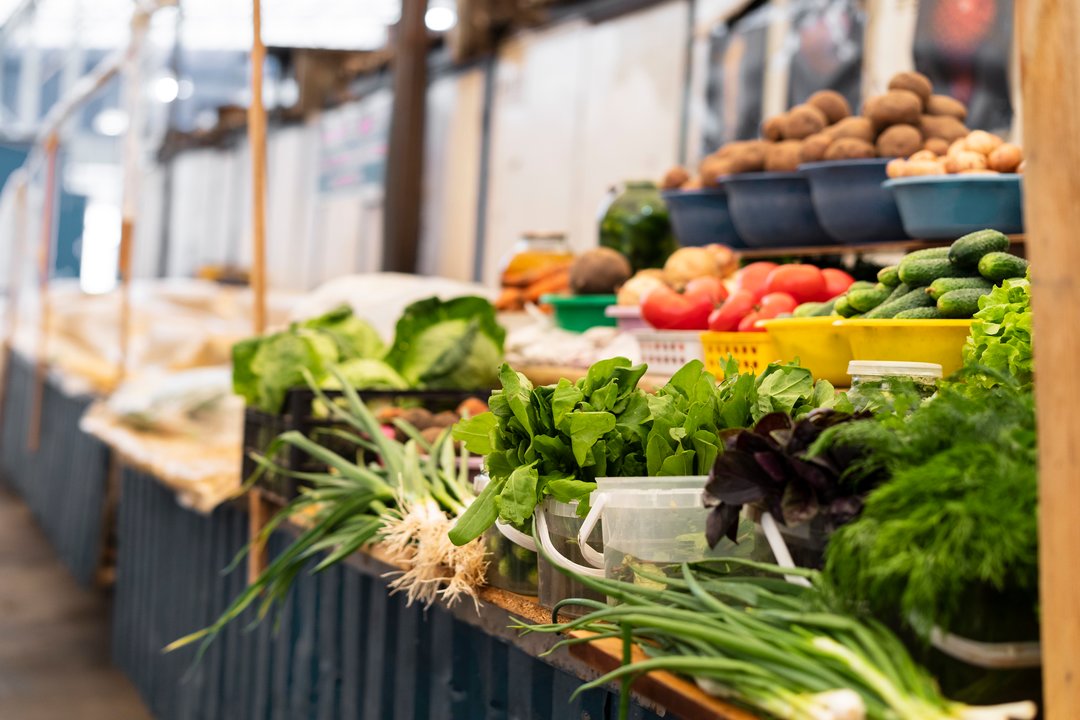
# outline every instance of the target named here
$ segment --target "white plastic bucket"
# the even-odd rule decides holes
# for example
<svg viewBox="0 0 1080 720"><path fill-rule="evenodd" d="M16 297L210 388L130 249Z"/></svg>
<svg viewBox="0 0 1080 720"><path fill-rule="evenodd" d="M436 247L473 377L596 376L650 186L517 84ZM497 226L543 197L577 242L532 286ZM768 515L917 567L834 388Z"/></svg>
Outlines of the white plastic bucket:
<svg viewBox="0 0 1080 720"><path fill-rule="evenodd" d="M534 595L538 593L538 568L535 542L532 537L500 522L496 522L495 527L486 531L483 536L486 548L491 557L486 576L488 585L520 594ZM478 495L491 482L488 474L480 474L474 480L474 489Z"/></svg>
<svg viewBox="0 0 1080 720"><path fill-rule="evenodd" d="M592 506L579 531L578 540L584 559L596 568L602 568L606 577L633 580L631 564L648 563L656 570L711 558L729 557L735 555L749 557L753 547L752 523L745 521L740 524L740 541L737 545L724 538L711 550L706 541L706 525L710 509L704 505L703 496L707 476L600 478L591 499ZM602 517L602 552L588 542Z"/></svg>

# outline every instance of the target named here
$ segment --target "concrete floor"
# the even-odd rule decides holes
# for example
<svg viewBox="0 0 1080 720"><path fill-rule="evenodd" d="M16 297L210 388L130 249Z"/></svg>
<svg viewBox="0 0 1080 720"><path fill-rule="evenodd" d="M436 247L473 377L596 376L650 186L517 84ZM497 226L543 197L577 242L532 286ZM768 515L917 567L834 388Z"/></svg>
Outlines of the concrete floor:
<svg viewBox="0 0 1080 720"><path fill-rule="evenodd" d="M150 717L130 682L109 662L109 607L104 593L79 587L58 560L25 505L0 482L0 720L142 720Z"/></svg>

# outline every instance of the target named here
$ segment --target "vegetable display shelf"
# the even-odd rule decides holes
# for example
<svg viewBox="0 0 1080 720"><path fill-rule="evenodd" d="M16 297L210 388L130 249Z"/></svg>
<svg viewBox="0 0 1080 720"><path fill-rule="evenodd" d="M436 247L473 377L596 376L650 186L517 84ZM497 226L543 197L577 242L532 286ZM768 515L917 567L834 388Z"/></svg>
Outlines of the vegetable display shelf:
<svg viewBox="0 0 1080 720"><path fill-rule="evenodd" d="M833 245L798 247L774 247L754 249L740 249L735 251L741 260L753 260L783 257L807 257L829 255L892 253L905 253L922 249L948 246L952 240L917 240L911 240L870 243L862 243L855 245ZM1010 251L1023 257L1024 234L1009 235L1012 246Z"/></svg>
<svg viewBox="0 0 1080 720"><path fill-rule="evenodd" d="M33 361L13 351L6 360L10 363L3 402L5 420L0 438L0 479L17 492L28 505L61 559L80 584L89 585L95 581L104 558L109 532L109 480L110 452L104 444L82 432L78 425L84 412L93 400L91 396L67 394L53 376L46 381L42 403L40 446L36 452L29 451L27 440L35 383L35 369Z"/></svg>
<svg viewBox="0 0 1080 720"><path fill-rule="evenodd" d="M571 700L573 692L614 658L604 647L574 654L562 651L540 658L558 638L541 634L521 635L510 627L516 618L542 623L550 617L533 599L491 588L482 589L478 610L468 601L449 608L439 603L427 610L389 592L387 573L395 570L373 553L358 553L316 575L300 573L277 623L271 619L247 630L254 611L227 626L198 664L194 664L197 644L166 655L160 651L167 643L212 621L244 587L244 570L221 574L247 539L247 514L237 505L223 505L207 517L180 506L171 492L145 473L125 468L119 510L119 551L113 622L113 660L131 678L157 718L377 718L450 720L454 718L583 718L614 720L618 715L619 695L608 688L588 691ZM638 682L639 694L629 716L634 720L657 720L660 716L716 720L746 720L750 717L678 680L649 678ZM271 558L284 548L297 528L283 528L270 538Z"/></svg>

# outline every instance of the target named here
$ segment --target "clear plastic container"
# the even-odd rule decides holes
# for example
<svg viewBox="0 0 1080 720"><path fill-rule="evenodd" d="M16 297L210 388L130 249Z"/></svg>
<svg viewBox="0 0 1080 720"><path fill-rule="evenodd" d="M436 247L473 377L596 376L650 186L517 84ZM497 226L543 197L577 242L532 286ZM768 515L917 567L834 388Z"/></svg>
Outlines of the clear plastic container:
<svg viewBox="0 0 1080 720"><path fill-rule="evenodd" d="M539 512L543 514L539 531L549 539L553 550L571 563L588 566L581 549L578 537L583 521L577 514L577 503L568 504L548 499L543 504ZM606 597L573 580L541 556L539 562L539 600L542 607L551 608L560 601L569 598L583 598L606 602ZM588 609L577 606L567 606L560 611L570 617L578 617L587 613ZM598 545L603 541L602 527L598 523L589 535L589 542Z"/></svg>
<svg viewBox="0 0 1080 720"><path fill-rule="evenodd" d="M942 365L932 363L853 360L848 364L848 374L851 378L851 386L848 397L856 409L874 408L891 400L893 391L900 387L913 386L925 400L936 393L936 384L943 376Z"/></svg>
<svg viewBox="0 0 1080 720"><path fill-rule="evenodd" d="M733 556L750 557L754 546L753 523L748 519L739 524L738 544L724 538L713 548L709 548L706 538L706 527L710 508L704 507L703 496L707 476L674 477L600 478L591 499L592 507L579 532L578 541L583 543L588 532L590 542L582 547L585 560L598 567L603 566L605 577L632 582L636 580L635 569L654 574L678 573L682 563ZM603 552L598 552L592 539L602 517Z"/></svg>
<svg viewBox="0 0 1080 720"><path fill-rule="evenodd" d="M809 522L787 527L777 522L777 528L786 546L788 555L795 567L814 569L819 569L823 567L825 549L829 536L822 518L816 517ZM762 512L758 508L748 507L747 512L754 522L755 546L753 559L768 563L781 564L781 558L777 558L768 542L760 521Z"/></svg>
<svg viewBox="0 0 1080 720"><path fill-rule="evenodd" d="M487 585L523 595L536 595L538 587L538 557L534 547L528 547L532 538L522 538L522 542L516 542L507 535L516 534L509 530L505 533L496 526L487 530L483 536L486 550L491 556L486 575ZM474 478L474 489L478 495L490 483L490 477L484 472Z"/></svg>

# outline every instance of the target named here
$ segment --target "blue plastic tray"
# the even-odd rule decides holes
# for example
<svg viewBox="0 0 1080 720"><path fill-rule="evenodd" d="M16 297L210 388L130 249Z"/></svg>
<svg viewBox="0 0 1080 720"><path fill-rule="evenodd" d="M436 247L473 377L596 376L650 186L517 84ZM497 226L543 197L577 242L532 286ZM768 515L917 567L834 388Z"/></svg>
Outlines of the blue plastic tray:
<svg viewBox="0 0 1080 720"><path fill-rule="evenodd" d="M680 190L664 191L663 196L677 238L681 246L702 246L714 243L722 244L732 248L746 248L745 244L739 236L732 222L729 210L727 193L721 188L695 190Z"/></svg>
<svg viewBox="0 0 1080 720"><path fill-rule="evenodd" d="M886 166L890 159L873 158L817 162L800 165L799 171L809 179L812 201L820 223L832 238L841 243L850 244L895 240L907 238L893 194L881 185L887 179Z"/></svg>
<svg viewBox="0 0 1080 720"><path fill-rule="evenodd" d="M748 246L760 248L827 245L835 242L820 225L811 199L809 183L805 177L797 172L767 172L763 173L750 173L728 176L724 181L733 222L739 235Z"/></svg>
<svg viewBox="0 0 1080 720"><path fill-rule="evenodd" d="M905 230L913 237L936 239L952 239L977 230L992 228L1007 234L1022 233L1024 228L1022 202L1022 177L1018 175L939 175L889 179L882 185L894 194Z"/></svg>

